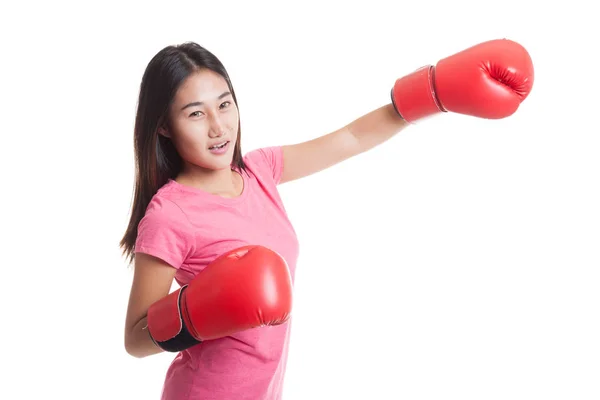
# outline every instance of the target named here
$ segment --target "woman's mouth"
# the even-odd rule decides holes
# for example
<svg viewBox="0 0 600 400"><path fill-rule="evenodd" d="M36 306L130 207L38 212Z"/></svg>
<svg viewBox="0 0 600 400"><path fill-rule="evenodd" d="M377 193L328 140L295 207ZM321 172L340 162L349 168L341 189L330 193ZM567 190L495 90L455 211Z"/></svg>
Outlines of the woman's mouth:
<svg viewBox="0 0 600 400"><path fill-rule="evenodd" d="M228 148L230 142L229 141L225 141L223 142L222 142L213 146L209 147L209 151L214 154L221 154L226 152Z"/></svg>

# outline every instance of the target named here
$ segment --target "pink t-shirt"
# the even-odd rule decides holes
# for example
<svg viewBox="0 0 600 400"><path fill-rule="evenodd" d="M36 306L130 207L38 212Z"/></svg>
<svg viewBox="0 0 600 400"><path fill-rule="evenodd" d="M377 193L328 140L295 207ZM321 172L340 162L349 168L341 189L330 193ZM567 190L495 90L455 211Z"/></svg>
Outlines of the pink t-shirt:
<svg viewBox="0 0 600 400"><path fill-rule="evenodd" d="M225 252L249 244L263 245L281 254L287 262L293 279L298 255L298 241L277 189L282 174L283 162L282 147L274 146L253 150L244 156L248 174L241 170L244 183L243 193L235 198L226 198L169 180L153 197L139 225L135 251L151 254L162 259L178 270L174 278L181 285L188 283L214 259ZM284 374L286 366L291 321L281 325L251 329L218 339L206 341L176 354L167 372L161 400L212 399L227 399L276 400L281 398Z"/></svg>

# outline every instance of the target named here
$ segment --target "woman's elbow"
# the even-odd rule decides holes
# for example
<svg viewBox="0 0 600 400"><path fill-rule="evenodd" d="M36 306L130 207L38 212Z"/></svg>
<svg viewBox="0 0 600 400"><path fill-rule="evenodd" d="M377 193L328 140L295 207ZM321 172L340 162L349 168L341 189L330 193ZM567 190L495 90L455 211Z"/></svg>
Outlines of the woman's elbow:
<svg viewBox="0 0 600 400"><path fill-rule="evenodd" d="M148 354L144 354L144 353L140 351L140 346L136 344L134 340L126 335L126 336L124 340L124 348L127 354L133 357L141 359L141 358L145 358Z"/></svg>
<svg viewBox="0 0 600 400"><path fill-rule="evenodd" d="M124 340L124 346L125 350L130 356L141 359L156 354L161 353L163 350L156 346L156 345L146 330L133 328L130 332L126 333Z"/></svg>

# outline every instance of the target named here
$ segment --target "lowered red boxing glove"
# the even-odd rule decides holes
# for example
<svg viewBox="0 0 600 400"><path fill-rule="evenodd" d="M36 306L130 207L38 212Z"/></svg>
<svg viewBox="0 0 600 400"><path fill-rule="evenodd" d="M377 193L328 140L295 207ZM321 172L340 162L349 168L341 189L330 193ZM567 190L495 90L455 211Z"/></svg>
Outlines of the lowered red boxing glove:
<svg viewBox="0 0 600 400"><path fill-rule="evenodd" d="M165 351L178 352L206 340L218 338L240 331L257 327L282 324L288 320L291 313L292 301L292 283L287 263L278 253L261 246L249 245L227 252L213 261L188 285L183 286L155 303L149 308L147 319L149 333L156 344Z"/></svg>
<svg viewBox="0 0 600 400"><path fill-rule="evenodd" d="M406 121L412 123L441 112L451 112L489 119L498 119L507 117L513 114L530 93L534 79L534 71L531 58L523 46L511 40L499 39L481 43L439 61L435 66L429 65L401 78L396 81L391 94L393 104L398 114Z"/></svg>

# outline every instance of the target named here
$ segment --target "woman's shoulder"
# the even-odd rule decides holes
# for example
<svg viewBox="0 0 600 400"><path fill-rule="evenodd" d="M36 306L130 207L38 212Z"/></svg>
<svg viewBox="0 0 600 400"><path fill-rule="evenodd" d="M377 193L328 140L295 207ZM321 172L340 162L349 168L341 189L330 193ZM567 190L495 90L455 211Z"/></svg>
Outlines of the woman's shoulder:
<svg viewBox="0 0 600 400"><path fill-rule="evenodd" d="M174 220L179 221L188 219L180 204L179 200L183 195L177 191L173 181L170 180L157 190L156 192L152 197L146 209L144 218L149 219L154 219L159 221L164 220Z"/></svg>
<svg viewBox="0 0 600 400"><path fill-rule="evenodd" d="M243 159L245 164L249 170L259 177L264 177L274 180L276 184L279 183L281 176L283 165L283 153L282 146L277 145L273 146L260 147L250 151L244 155Z"/></svg>
<svg viewBox="0 0 600 400"><path fill-rule="evenodd" d="M257 164L263 164L265 163L270 164L282 155L282 146L278 145L272 146L265 146L256 148L249 151L244 154L243 158L246 163Z"/></svg>

